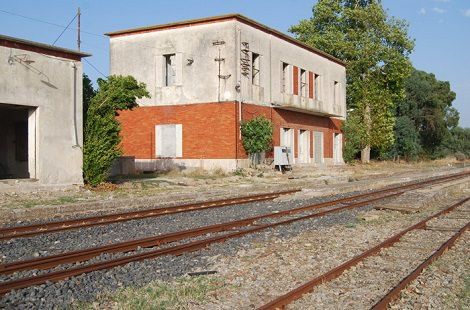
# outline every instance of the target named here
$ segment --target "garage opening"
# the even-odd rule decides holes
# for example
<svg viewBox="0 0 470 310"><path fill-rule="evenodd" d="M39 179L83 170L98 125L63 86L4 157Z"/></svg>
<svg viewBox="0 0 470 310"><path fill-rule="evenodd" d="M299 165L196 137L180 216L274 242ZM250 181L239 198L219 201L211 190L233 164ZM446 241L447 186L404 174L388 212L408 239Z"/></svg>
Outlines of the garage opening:
<svg viewBox="0 0 470 310"><path fill-rule="evenodd" d="M34 120L35 108L8 104L0 104L0 179L22 179L34 177L34 144L31 145L35 138L34 129L32 132L30 127L34 128Z"/></svg>

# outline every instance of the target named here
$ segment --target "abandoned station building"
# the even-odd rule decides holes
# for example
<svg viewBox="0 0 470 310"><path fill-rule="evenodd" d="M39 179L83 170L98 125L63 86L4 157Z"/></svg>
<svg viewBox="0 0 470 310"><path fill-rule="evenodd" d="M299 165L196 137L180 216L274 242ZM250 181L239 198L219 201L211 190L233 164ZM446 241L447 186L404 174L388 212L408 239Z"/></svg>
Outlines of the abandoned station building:
<svg viewBox="0 0 470 310"><path fill-rule="evenodd" d="M247 155L241 143L240 123L259 115L265 115L274 125L273 146L290 146L295 156L294 164L329 164L342 163L342 137L340 127L346 115L345 91L346 79L345 64L332 56L302 43L284 34L241 15L232 14L107 33L110 38L110 74L134 76L138 81L145 82L152 98L140 100L138 109L120 112L119 118L122 128L122 144L124 155L135 156L136 171L157 170L169 161L185 167L221 168L229 170L248 165Z"/></svg>
<svg viewBox="0 0 470 310"><path fill-rule="evenodd" d="M60 186L64 185L83 184L82 171L82 71L81 58L91 55L75 51L48 45L0 35L0 179L33 179L35 184ZM1 182L8 187L8 182Z"/></svg>

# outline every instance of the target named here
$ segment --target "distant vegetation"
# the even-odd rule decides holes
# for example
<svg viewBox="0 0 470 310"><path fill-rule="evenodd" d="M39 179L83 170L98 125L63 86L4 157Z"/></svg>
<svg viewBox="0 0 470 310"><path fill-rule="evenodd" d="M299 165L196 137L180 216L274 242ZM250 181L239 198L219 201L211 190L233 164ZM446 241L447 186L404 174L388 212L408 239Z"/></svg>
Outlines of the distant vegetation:
<svg viewBox="0 0 470 310"><path fill-rule="evenodd" d="M370 157L378 159L393 159L402 158L408 160L424 158L435 159L451 154L457 154L460 158L470 156L470 129L458 128L459 112L451 106L456 94L450 90L450 83L437 80L433 74L414 69L409 60L409 56L414 46L414 42L408 35L408 26L406 21L388 16L379 0L320 0L313 6L311 19L300 21L298 25L293 26L289 29L298 39L347 62L347 118L343 127L346 141L344 155L345 161L351 161L361 157L362 162L368 162Z"/></svg>

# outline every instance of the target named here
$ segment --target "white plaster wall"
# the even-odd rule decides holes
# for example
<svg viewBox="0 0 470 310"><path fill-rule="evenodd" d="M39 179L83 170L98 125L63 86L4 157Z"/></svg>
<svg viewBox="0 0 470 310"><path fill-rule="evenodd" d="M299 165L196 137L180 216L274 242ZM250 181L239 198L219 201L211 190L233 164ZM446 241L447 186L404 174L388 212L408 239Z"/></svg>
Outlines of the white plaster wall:
<svg viewBox="0 0 470 310"><path fill-rule="evenodd" d="M186 27L110 38L110 73L116 75L132 75L139 81L145 83L152 98L139 100L141 106L213 102L233 100L235 91L235 63L234 20L224 22ZM163 73L163 55L176 53L177 63L175 85L167 87L163 86L164 82ZM219 47L220 49L220 57L225 59L221 64L221 75L232 75L226 79L220 79L220 92L219 88L219 63L214 59L219 57ZM224 45L213 45L213 41L225 41ZM193 59L192 64L188 64L188 59Z"/></svg>
<svg viewBox="0 0 470 310"><path fill-rule="evenodd" d="M301 111L309 110L317 114L345 117L346 113L346 72L343 66L284 40L238 21L233 20L185 27L113 37L110 40L111 74L132 75L139 81L146 83L152 98L140 100L139 105L163 105L211 102L235 100L265 105L282 105L297 108ZM314 100L281 92L281 61L298 67L310 71L321 76L320 100ZM251 84L251 73L246 77L241 74L240 62L241 42L248 42L251 51L261 55L260 64L261 74L259 87ZM162 55L175 53L178 59L177 82L175 86L163 87L163 72ZM218 47L211 44L216 40L222 40L226 42L221 47L221 57L226 59L221 66L221 75L232 75L226 80L221 79L220 98L218 96L218 64L214 59L218 57ZM334 81L339 82L341 90L339 104L334 105L333 98ZM193 65L187 65L187 58L194 59ZM290 84L292 84L292 65L289 74ZM236 84L240 85L240 92L236 92Z"/></svg>
<svg viewBox="0 0 470 310"><path fill-rule="evenodd" d="M36 177L40 184L51 184L62 185L83 183L82 174L82 148L83 143L82 118L82 66L80 62L55 57L13 48L0 47L0 103L28 106L35 108L34 119L35 117L35 149L28 152L35 154L35 167ZM74 66L76 66L76 105L74 106ZM33 61L29 64L17 60L26 59ZM9 63L9 57L17 59Z"/></svg>
<svg viewBox="0 0 470 310"><path fill-rule="evenodd" d="M346 117L346 101L345 97L346 91L346 72L345 67L319 55L255 28L237 21L236 26L238 29L241 41L249 42L251 51L261 55L261 76L260 87L253 87L249 78L240 74L242 87L241 96L243 101L261 104L267 104L272 103L280 105L284 105L288 103L301 109L317 110L320 113L336 115L342 117ZM281 92L281 61L290 64L288 80L292 89L292 66L299 66L299 78L300 76L300 69L313 72L320 75L320 100L314 100L293 95L292 92L288 94ZM340 82L340 99L336 106L333 101L334 81ZM264 96L260 97L256 95L258 89L262 89ZM299 95L300 93L300 82L299 84Z"/></svg>

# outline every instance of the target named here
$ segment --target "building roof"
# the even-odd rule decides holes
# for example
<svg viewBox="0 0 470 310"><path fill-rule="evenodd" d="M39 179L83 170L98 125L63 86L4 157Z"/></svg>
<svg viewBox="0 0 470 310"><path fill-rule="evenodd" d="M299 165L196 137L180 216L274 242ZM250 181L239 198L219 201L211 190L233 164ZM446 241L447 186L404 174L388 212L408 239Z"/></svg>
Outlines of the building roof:
<svg viewBox="0 0 470 310"><path fill-rule="evenodd" d="M124 36L171 29L194 26L204 24L234 20L241 22L289 42L324 57L341 65L346 66L345 62L331 55L316 48L310 46L279 31L257 22L240 14L226 14L228 15L223 15L189 20L165 24L156 25L129 29L105 33L105 35L112 37Z"/></svg>
<svg viewBox="0 0 470 310"><path fill-rule="evenodd" d="M2 46L30 51L49 55L59 57L80 61L82 57L88 57L92 55L90 54L79 51L58 47L51 45L22 39L3 35L0 34L0 46Z"/></svg>

